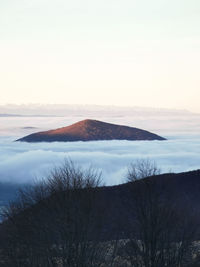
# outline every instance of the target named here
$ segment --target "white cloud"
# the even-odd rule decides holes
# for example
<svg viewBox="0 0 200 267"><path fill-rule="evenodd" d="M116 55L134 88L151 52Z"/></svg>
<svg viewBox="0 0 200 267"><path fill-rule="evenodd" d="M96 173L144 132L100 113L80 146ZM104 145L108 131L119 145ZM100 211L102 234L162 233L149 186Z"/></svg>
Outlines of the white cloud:
<svg viewBox="0 0 200 267"><path fill-rule="evenodd" d="M0 177L1 181L10 181L22 183L27 182L32 182L36 177L39 178L47 176L50 170L57 165L62 163L64 159L69 157L75 162L85 167L92 165L95 168L102 170L103 180L105 184L117 184L123 182L127 166L133 161L139 158L147 157L156 161L158 165L164 172L171 171L180 172L200 168L200 156L199 152L200 146L200 137L195 139L191 138L183 139L177 139L165 141L115 141L81 142L59 143L60 142L50 143L38 143L34 144L18 142L11 142L1 137L0 140L1 149L0 158Z"/></svg>
<svg viewBox="0 0 200 267"><path fill-rule="evenodd" d="M200 150L199 119L197 115L184 113L183 114L175 113L161 115L158 111L158 117L154 111L151 115L139 113L132 113L121 116L94 117L98 119L109 122L133 126L152 131L165 137L169 137L168 141L120 141L76 142L58 143L60 142L48 143L32 143L12 142L16 139L35 131L51 129L68 125L84 118L71 116L53 118L47 117L15 118L0 118L0 181L11 181L20 183L31 182L37 177L39 178L47 176L50 170L56 165L62 163L64 159L69 157L77 163L85 167L92 166L102 171L103 179L106 184L117 184L123 182L127 167L133 160L144 157L155 160L160 168L165 172L169 171L179 172L196 169L200 168ZM31 126L38 127L35 129L29 129L25 128Z"/></svg>

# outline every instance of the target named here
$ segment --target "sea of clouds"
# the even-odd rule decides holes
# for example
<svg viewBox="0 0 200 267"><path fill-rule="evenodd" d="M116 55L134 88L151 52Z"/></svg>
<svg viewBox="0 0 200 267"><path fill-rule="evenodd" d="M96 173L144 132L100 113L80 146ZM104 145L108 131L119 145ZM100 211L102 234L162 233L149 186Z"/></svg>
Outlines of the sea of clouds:
<svg viewBox="0 0 200 267"><path fill-rule="evenodd" d="M70 159L84 168L92 167L102 172L102 177L104 184L109 185L124 183L128 165L132 162L141 158L148 158L154 160L163 172L181 172L200 168L200 145L199 116L182 116L180 119L180 114L172 117L159 117L154 116L150 118L129 116L123 117L103 117L98 119L110 122L133 126L148 130L166 137L168 141L103 141L81 142L71 142L35 143L15 142L16 139L30 133L65 126L84 118L81 117L13 117L9 118L5 117L0 118L0 182L27 183L31 183L36 180L47 177L52 168L61 164L66 159Z"/></svg>

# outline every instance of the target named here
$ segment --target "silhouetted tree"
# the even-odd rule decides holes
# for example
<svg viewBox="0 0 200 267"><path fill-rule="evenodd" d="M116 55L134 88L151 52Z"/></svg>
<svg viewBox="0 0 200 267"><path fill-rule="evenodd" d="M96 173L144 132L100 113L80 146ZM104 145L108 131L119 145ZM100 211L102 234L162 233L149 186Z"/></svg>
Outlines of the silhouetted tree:
<svg viewBox="0 0 200 267"><path fill-rule="evenodd" d="M32 267L38 266L45 267L61 266L78 267L98 266L98 264L103 262L104 258L102 254L104 250L99 238L101 230L101 224L102 214L95 211L95 199L96 189L100 183L100 174L91 169L83 170L79 167L75 166L72 162L66 161L63 166L52 171L49 177L38 184L29 188L21 190L17 201L11 203L4 211L4 228L7 233L6 240L6 244L4 247L4 257L7 259L6 266L12 266L19 267L23 266Z"/></svg>
<svg viewBox="0 0 200 267"><path fill-rule="evenodd" d="M189 260L187 265L188 256L193 249L193 242L196 235L196 226L191 207L186 202L181 205L174 203L174 193L160 177L153 176L160 172L156 164L146 160L136 162L128 171L127 178L131 181L120 189L111 186L107 192L104 187L98 188L101 183L100 174L92 169L85 170L75 165L71 161L67 161L60 167L53 170L48 177L35 185L21 190L17 200L12 202L3 212L3 221L0 227L0 266L7 267L128 267L175 267L192 266L193 262ZM197 257L195 263L197 267L199 262ZM146 179L145 176L152 176Z"/></svg>
<svg viewBox="0 0 200 267"><path fill-rule="evenodd" d="M132 201L130 204L129 211L132 212L134 220L130 224L130 234L128 242L126 243L124 252L131 263L131 266L136 267L159 267L163 266L172 267L182 267L186 261L187 256L192 247L192 243L195 237L196 225L189 210L185 205L184 210L171 201L170 198L174 192L168 190L167 185L160 180L154 177L148 178L143 177L155 175L159 173L157 166L149 161L144 161L142 160L131 166L127 175L127 179L132 182Z"/></svg>
<svg viewBox="0 0 200 267"><path fill-rule="evenodd" d="M155 162L147 158L143 158L145 159L138 159L134 162L129 165L128 170L126 177L126 181L128 182L132 182L135 181L139 179L145 178L151 176L159 175L161 173L161 169L159 168Z"/></svg>

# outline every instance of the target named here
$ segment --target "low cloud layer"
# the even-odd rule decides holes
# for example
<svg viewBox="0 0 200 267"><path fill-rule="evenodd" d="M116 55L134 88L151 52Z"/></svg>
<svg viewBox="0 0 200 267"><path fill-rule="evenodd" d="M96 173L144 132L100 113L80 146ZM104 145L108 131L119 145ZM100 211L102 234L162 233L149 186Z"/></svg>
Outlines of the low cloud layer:
<svg viewBox="0 0 200 267"><path fill-rule="evenodd" d="M199 116L179 113L170 115L169 113L158 116L154 113L148 116L139 114L128 115L120 117L94 117L97 119L113 123L132 126L151 131L169 139L166 141L103 141L93 142L41 143L32 144L30 143L14 142L14 140L30 133L65 126L85 118L72 116L64 117L13 117L9 118L5 117L0 118L0 181L8 181L20 183L32 182L36 179L47 176L50 170L63 162L65 158L69 158L84 167L92 166L102 172L102 176L104 183L108 185L120 183L124 181L128 165L135 160L141 158L149 158L156 161L157 165L165 172L171 171L176 172L186 171L200 168L200 135Z"/></svg>
<svg viewBox="0 0 200 267"><path fill-rule="evenodd" d="M57 142L51 143L38 143L34 144L18 142L13 142L10 138L0 137L0 145L1 149L0 158L0 181L10 181L20 183L32 182L36 179L46 177L51 169L63 162L65 158L69 158L83 167L91 166L102 171L103 182L108 185L114 184L118 184L124 181L128 165L139 158L149 158L155 161L163 172L173 171L171 172L181 172L200 168L200 137L185 137L179 138L178 137L167 141L115 141L75 142L61 143Z"/></svg>

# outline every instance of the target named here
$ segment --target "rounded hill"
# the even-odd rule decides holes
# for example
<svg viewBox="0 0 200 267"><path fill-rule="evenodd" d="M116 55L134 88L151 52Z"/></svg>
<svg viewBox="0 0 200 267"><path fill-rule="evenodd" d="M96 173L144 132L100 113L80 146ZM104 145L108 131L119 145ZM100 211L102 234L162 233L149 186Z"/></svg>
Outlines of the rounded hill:
<svg viewBox="0 0 200 267"><path fill-rule="evenodd" d="M82 121L75 123L69 126L47 131L40 132L31 134L22 138L16 141L35 142L50 142L59 141L63 142L74 141L87 141L110 140L166 140L166 139L153 133L140 129L132 127L113 124L100 121L96 120L87 119Z"/></svg>

